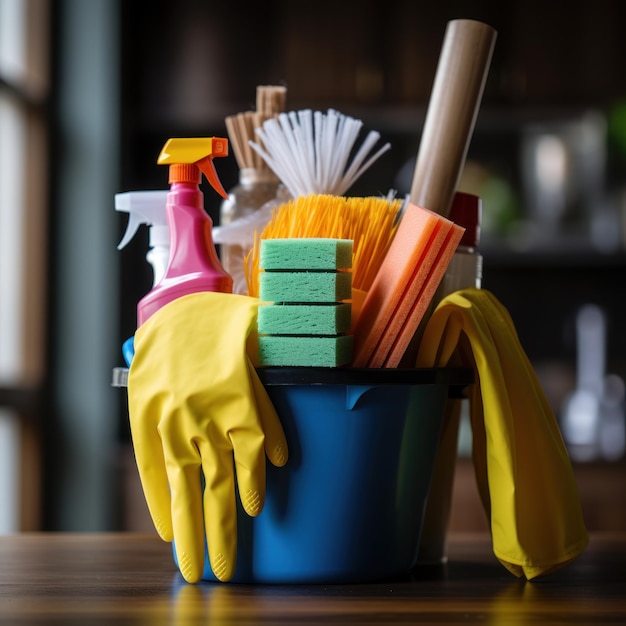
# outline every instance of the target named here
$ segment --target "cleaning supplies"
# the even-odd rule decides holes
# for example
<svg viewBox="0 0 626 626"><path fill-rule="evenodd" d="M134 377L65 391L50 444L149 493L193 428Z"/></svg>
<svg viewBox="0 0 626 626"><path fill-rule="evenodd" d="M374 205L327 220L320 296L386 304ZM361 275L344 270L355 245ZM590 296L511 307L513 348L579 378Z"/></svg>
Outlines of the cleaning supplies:
<svg viewBox="0 0 626 626"><path fill-rule="evenodd" d="M394 238L363 303L361 312L354 329L354 367L397 367L414 335L421 320L443 276L463 233L463 228L440 215L409 203L405 210Z"/></svg>
<svg viewBox="0 0 626 626"><path fill-rule="evenodd" d="M239 229L238 226L249 223L239 221L256 213L265 205L272 202L281 194L279 181L272 172L249 167L239 169L239 181L228 193L228 197L222 203L220 211L220 226L215 229L213 233L214 242L220 245L220 257L223 267L233 278L233 292L243 294L247 293L247 287L243 265L243 261L253 245L254 237L254 232L249 229ZM229 236L235 233L235 237Z"/></svg>
<svg viewBox="0 0 626 626"><path fill-rule="evenodd" d="M278 271L262 272L260 276L260 299L264 301L285 302L333 302L351 298L351 274L346 272L330 271L310 271L305 267L297 269Z"/></svg>
<svg viewBox="0 0 626 626"><path fill-rule="evenodd" d="M465 397L450 397L446 403L443 423L422 530L420 538L419 557L420 562L442 562L446 556L446 539L451 509L453 485L457 456L459 449L459 433L462 417L469 417L469 399ZM480 288L482 280L482 257L478 250L480 235L482 204L480 197L472 194L457 191L454 196L449 216L450 220L465 228L462 238L452 258L431 305L432 310L445 297L459 290L469 288ZM421 335L428 317L424 317L409 354L414 365ZM447 365L455 367L458 363L459 355L455 355ZM458 350L467 350L464 339L460 339Z"/></svg>
<svg viewBox="0 0 626 626"><path fill-rule="evenodd" d="M128 380L128 400L132 439L143 489L157 533L166 541L176 540L176 560L185 579L191 582L199 580L204 570L204 553L207 543L212 570L221 581L231 579L235 569L237 542L235 476L243 508L250 516L259 514L265 497L265 456L279 466L287 459L287 445L277 416L247 354L247 338L256 320L257 299L231 294L232 280L220 265L211 239L212 221L204 211L200 182L203 172L216 190L225 197L211 159L227 154L227 140L215 138L169 139L157 162L170 165L170 191L166 194L171 254L164 276L138 305L138 328L135 334Z"/></svg>
<svg viewBox="0 0 626 626"><path fill-rule="evenodd" d="M237 546L237 500L249 516L257 516L263 507L265 495L266 459L280 467L287 461L287 444L280 421L247 353L248 337L255 324L258 299L240 295L206 291L194 293L176 299L153 314L135 333L135 354L128 374L128 403L133 446L146 502L156 529L162 539L175 542L175 556L182 575L189 582L198 582L204 570L205 544L208 548L212 570L219 580L229 580L235 573Z"/></svg>
<svg viewBox="0 0 626 626"><path fill-rule="evenodd" d="M270 239L262 241L260 263L260 299L264 302L271 302L260 307L258 323L258 360L260 366L285 366L334 367L349 363L352 355L352 337L344 333L349 329L351 313L349 304L341 302L351 298L352 241L326 238L297 238L293 239ZM286 317L292 319L283 326L276 322Z"/></svg>
<svg viewBox="0 0 626 626"><path fill-rule="evenodd" d="M356 144L364 122L330 109L325 113L306 109L297 111L284 112L264 121L256 131L257 141L248 141L249 146L267 165L282 183L279 198L267 204L280 207L290 199L297 200L307 196L306 205L314 197L327 204L329 198L342 196L380 156L392 147L387 143L371 154L381 135L375 131L370 131L360 146ZM359 249L358 237L343 233L318 231L338 222L327 210L325 219L318 215L301 216L300 223L306 225L302 234L288 236L323 237L334 237L352 239L355 245L355 255ZM244 266L249 296L257 293L255 283L258 264L251 268L244 262ZM380 245L385 247L387 230L377 230L375 224L370 224L370 238L380 237ZM315 233L305 231L312 226L317 229ZM269 211L264 226L272 216ZM356 280L354 289L361 289ZM355 280L361 272L355 271ZM343 225L348 226L344 216ZM248 227L247 233L254 232ZM226 234L220 232L220 238ZM251 258L255 262L255 253Z"/></svg>
<svg viewBox="0 0 626 626"><path fill-rule="evenodd" d="M137 309L139 326L164 305L181 296L201 291L232 292L232 279L220 264L212 239L212 220L204 209L203 195L199 187L202 173L217 192L225 198L226 194L217 176L212 158L228 155L228 143L226 139L213 137L209 138L175 138L167 141L158 159L158 163L169 165L169 181L171 186L167 196L166 210L170 233L170 259L162 279L139 303Z"/></svg>
<svg viewBox="0 0 626 626"><path fill-rule="evenodd" d="M256 132L262 143L250 142L251 147L260 155L285 186L293 198L316 193L320 194L343 195L382 154L391 148L388 142L368 158L381 135L376 131L370 131L358 149L356 144L363 122L332 109L325 113L305 109L279 114L276 119L267 119Z"/></svg>
<svg viewBox="0 0 626 626"><path fill-rule="evenodd" d="M119 250L123 249L132 239L140 226L146 224L149 228L149 249L146 255L146 259L153 268L153 286L159 283L165 272L169 258L169 230L167 222L166 205L168 191L142 191L119 193L115 195L115 207L116 211L129 213L129 219L125 233L117 248Z"/></svg>
<svg viewBox="0 0 626 626"><path fill-rule="evenodd" d="M352 263L353 244L351 240L340 240L328 238L303 238L298 240L288 239L282 239L264 242L261 247L260 266L265 271L277 271L289 269L305 269L311 271L333 271L339 269L351 269Z"/></svg>
<svg viewBox="0 0 626 626"><path fill-rule="evenodd" d="M347 197L328 194L311 194L293 199L281 205L273 214L270 220L255 241L252 249L246 260L245 268L249 295L259 296L259 268L262 243L266 240L290 238L323 238L351 240L353 244L352 275L352 319L356 319L362 299L371 286L379 266L395 235L403 200L390 197Z"/></svg>
<svg viewBox="0 0 626 626"><path fill-rule="evenodd" d="M256 111L247 111L229 116L225 120L232 149L239 167L239 179L236 185L228 191L228 196L222 203L220 209L220 225L213 229L214 243L220 245L220 259L224 268L233 277L233 292L243 294L248 291L242 262L254 243L255 220L246 219L254 216L263 207L268 203L281 202L288 199L288 194L276 175L259 155L250 146L248 142L255 139L255 133L265 120L273 118L284 110L286 97L286 88L282 86L262 85L257 87L256 102ZM259 233L271 216L271 210L258 227Z"/></svg>
<svg viewBox="0 0 626 626"><path fill-rule="evenodd" d="M410 192L410 201L414 204L439 213L447 217L461 176L479 109L491 61L497 33L491 26L475 20L457 19L448 22L425 118Z"/></svg>
<svg viewBox="0 0 626 626"><path fill-rule="evenodd" d="M259 307L258 316L258 326L263 334L278 335L303 335L312 334L329 336L347 333L350 329L351 319L351 304L338 302L330 304L302 303L271 305L266 305Z"/></svg>
<svg viewBox="0 0 626 626"><path fill-rule="evenodd" d="M490 26L473 20L454 20L448 23L422 135L410 195L410 202L402 218L396 236L364 301L361 313L355 325L355 350L354 367L398 367L414 339L420 323L427 314L436 291L464 230L456 225L442 238L444 222L439 223L429 211L443 218L449 214L450 207L465 161L491 59L496 33Z"/></svg>
<svg viewBox="0 0 626 626"><path fill-rule="evenodd" d="M480 197L473 194L457 191L454 196L449 215L449 219L465 229L464 233L450 262L436 296L437 301L441 300L444 296L460 289L471 287L481 288L482 279L483 258L479 251L480 233L482 217L482 201Z"/></svg>
<svg viewBox="0 0 626 626"><path fill-rule="evenodd" d="M453 356L463 356L462 365L474 369L476 381L471 390L472 455L479 494L490 523L494 554L506 568L516 575L530 579L553 571L580 555L588 543L575 477L557 422L530 362L522 347L509 313L491 293L484 289L468 288L449 295L441 301L426 325L416 363L417 367L445 367ZM459 340L467 339L470 349L459 351Z"/></svg>

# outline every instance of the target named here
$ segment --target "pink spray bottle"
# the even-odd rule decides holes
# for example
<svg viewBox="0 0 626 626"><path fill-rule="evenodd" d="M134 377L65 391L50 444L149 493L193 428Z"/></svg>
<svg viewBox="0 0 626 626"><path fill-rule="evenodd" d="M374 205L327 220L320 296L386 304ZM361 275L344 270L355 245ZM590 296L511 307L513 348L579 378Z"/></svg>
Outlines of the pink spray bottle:
<svg viewBox="0 0 626 626"><path fill-rule="evenodd" d="M205 291L232 293L233 280L220 263L212 239L212 221L204 208L204 196L199 186L203 173L211 185L224 199L228 196L217 176L212 158L228 155L228 142L226 138L207 138L176 138L168 140L162 150L157 163L169 165L170 190L167 196L166 210L170 234L170 255L168 265L162 278L147 295L140 300L137 309L139 327L152 315L166 304L184 295Z"/></svg>

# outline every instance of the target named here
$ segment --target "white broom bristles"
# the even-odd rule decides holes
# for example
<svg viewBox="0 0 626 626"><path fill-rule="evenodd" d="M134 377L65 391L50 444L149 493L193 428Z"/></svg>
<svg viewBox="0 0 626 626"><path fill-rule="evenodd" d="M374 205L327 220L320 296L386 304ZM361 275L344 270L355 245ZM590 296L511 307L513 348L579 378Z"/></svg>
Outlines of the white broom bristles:
<svg viewBox="0 0 626 626"><path fill-rule="evenodd" d="M375 131L370 131L349 164L348 163L363 125L360 121L330 108L326 114L306 109L295 112L282 113L276 118L266 120L255 132L263 143L263 147L250 139L248 143L263 159L285 186L293 198L313 194L343 195L366 170L385 152L391 147L388 142L368 158L381 135Z"/></svg>

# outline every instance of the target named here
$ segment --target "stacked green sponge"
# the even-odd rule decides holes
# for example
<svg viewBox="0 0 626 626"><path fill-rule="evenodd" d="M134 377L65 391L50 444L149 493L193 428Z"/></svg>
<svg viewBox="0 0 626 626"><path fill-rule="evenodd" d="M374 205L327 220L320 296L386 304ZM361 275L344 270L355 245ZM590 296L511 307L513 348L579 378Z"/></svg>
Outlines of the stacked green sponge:
<svg viewBox="0 0 626 626"><path fill-rule="evenodd" d="M348 364L352 357L352 336L345 334L350 330L351 304L343 301L351 299L353 242L349 240L317 238L262 239L259 261L261 272L259 276L259 299L268 303L258 307L259 366L286 366L333 367Z"/></svg>

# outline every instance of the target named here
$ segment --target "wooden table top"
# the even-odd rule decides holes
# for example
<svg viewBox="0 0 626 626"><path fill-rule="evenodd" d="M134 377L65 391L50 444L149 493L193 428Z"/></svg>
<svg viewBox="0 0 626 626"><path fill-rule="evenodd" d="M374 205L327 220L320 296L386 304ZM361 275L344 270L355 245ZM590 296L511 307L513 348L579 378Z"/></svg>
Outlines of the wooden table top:
<svg viewBox="0 0 626 626"><path fill-rule="evenodd" d="M572 564L534 583L515 578L493 557L489 537L483 534L450 536L447 565L419 567L410 578L373 584L292 586L248 585L214 583L186 584L174 567L169 546L154 536L127 534L20 534L0 537L0 624L142 624L146 626L204 624L342 624L404 623L453 624L465 623L510 624L626 624L626 534L593 534L588 549Z"/></svg>

